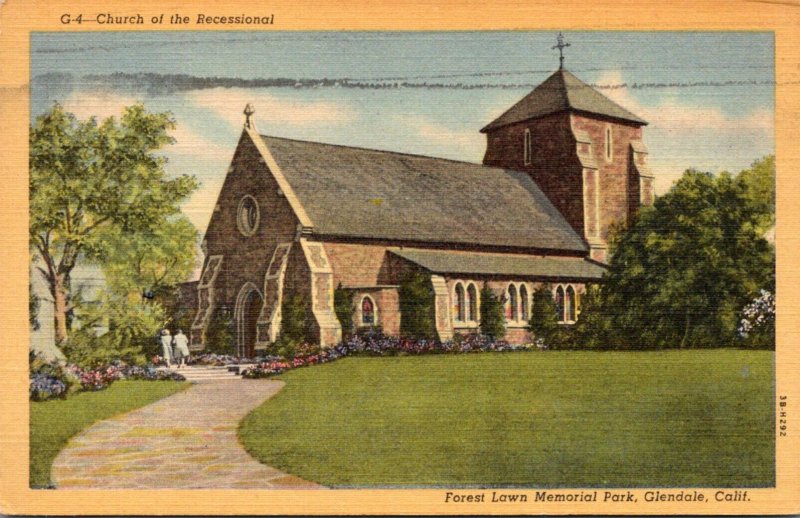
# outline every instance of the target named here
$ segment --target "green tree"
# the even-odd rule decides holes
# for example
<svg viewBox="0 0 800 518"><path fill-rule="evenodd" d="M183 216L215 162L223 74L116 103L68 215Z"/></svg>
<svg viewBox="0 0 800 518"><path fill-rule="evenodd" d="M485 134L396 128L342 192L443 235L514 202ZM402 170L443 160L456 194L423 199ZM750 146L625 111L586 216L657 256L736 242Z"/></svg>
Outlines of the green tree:
<svg viewBox="0 0 800 518"><path fill-rule="evenodd" d="M235 336L234 321L229 307L218 307L213 310L205 331L205 337L206 351L219 354L233 354Z"/></svg>
<svg viewBox="0 0 800 518"><path fill-rule="evenodd" d="M334 292L334 307L337 318L341 324L343 339L345 339L352 334L353 328L353 321L352 319L354 311L352 303L352 292L343 288L341 284L340 284Z"/></svg>
<svg viewBox="0 0 800 518"><path fill-rule="evenodd" d="M108 246L108 250L102 262L102 268L108 289L116 293L140 297L146 292L150 298L163 298L170 294L177 283L187 280L195 269L197 230L183 214L167 218L157 227L134 231L127 231L119 227L108 227L101 236Z"/></svg>
<svg viewBox="0 0 800 518"><path fill-rule="evenodd" d="M576 322L573 326L570 338L573 348L602 349L609 347L609 338L613 333L613 325L607 313L601 285L589 285L580 299L580 311Z"/></svg>
<svg viewBox="0 0 800 518"><path fill-rule="evenodd" d="M419 271L407 272L402 278L399 287L399 302L401 314L400 331L402 336L421 339L435 339L437 336L435 324L435 296L429 275Z"/></svg>
<svg viewBox="0 0 800 518"><path fill-rule="evenodd" d="M495 340L500 340L505 336L506 330L505 324L504 301L502 297L495 294L489 287L485 285L480 292L480 330L481 334Z"/></svg>
<svg viewBox="0 0 800 518"><path fill-rule="evenodd" d="M528 325L528 330L533 334L534 338L543 342L547 347L557 349L563 346L562 326L559 323L555 301L553 300L552 288L549 284L543 284L534 291L533 296L531 315Z"/></svg>
<svg viewBox="0 0 800 518"><path fill-rule="evenodd" d="M718 176L689 170L666 195L658 197L653 206L642 208L638 217L626 231L620 233L612 245L612 254L604 290L606 306L613 320L615 345L619 347L699 347L729 345L733 344L740 309L763 289L773 291L775 271L773 247L764 239L761 225L768 209L748 200L752 195L745 182L726 174Z"/></svg>
<svg viewBox="0 0 800 518"><path fill-rule="evenodd" d="M291 294L283 298L281 320L281 326L280 337L282 342L295 345L300 344L306 341L308 327L307 323L306 306L304 298L298 294Z"/></svg>
<svg viewBox="0 0 800 518"><path fill-rule="evenodd" d="M775 225L775 180L776 172L774 154L754 162L749 169L744 170L739 173L736 180L743 189L745 199L751 211L761 215L757 218L759 227L763 232Z"/></svg>
<svg viewBox="0 0 800 518"><path fill-rule="evenodd" d="M174 140L168 133L176 125L169 113L148 113L141 103L127 107L119 120L111 116L100 123L94 117L81 122L56 103L52 109L37 118L30 131L29 193L30 203L30 244L42 265L39 270L47 282L53 299L56 343L64 343L68 337L68 314L72 309L71 273L80 259L100 261L109 253L109 243L101 237L107 227L115 227L126 233L152 231L178 212L178 206L198 185L191 175L167 180L164 168L166 159L156 153Z"/></svg>
<svg viewBox="0 0 800 518"><path fill-rule="evenodd" d="M164 309L157 303L149 304L142 301L108 293L104 298L91 304L84 305L80 320L81 324L79 329L74 330L69 341L63 343L63 351L69 361L83 367L91 368L107 365L114 360L122 360L130 364L141 364L146 360L145 353L152 353L156 351L157 332L165 325L166 317ZM108 326L108 331L100 336L96 336L96 327Z"/></svg>

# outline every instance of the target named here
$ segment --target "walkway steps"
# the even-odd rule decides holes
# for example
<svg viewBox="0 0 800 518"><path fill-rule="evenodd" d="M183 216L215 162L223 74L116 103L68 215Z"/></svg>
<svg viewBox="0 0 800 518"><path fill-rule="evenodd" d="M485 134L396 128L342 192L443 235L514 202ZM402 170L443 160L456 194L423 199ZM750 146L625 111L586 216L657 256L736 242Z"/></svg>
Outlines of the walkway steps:
<svg viewBox="0 0 800 518"><path fill-rule="evenodd" d="M212 381L237 380L242 379L239 373L247 366L240 365L238 373L235 369L231 370L228 366L186 366L179 369L174 366L169 369L163 369L182 374L189 382L198 383Z"/></svg>

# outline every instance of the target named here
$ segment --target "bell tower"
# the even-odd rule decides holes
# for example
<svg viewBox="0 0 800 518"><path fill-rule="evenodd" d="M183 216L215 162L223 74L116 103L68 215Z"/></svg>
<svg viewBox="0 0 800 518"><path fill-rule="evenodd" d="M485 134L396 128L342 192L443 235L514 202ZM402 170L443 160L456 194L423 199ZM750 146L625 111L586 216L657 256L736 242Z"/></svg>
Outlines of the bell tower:
<svg viewBox="0 0 800 518"><path fill-rule="evenodd" d="M643 129L647 122L617 104L564 69L564 48L570 46L560 33L553 49L558 49L560 68L522 99L481 130L488 138L483 164L527 172L574 229L588 243L591 258L604 263L608 258L608 233L612 224L629 222L640 206L654 203L653 177L647 165L647 150L642 141Z"/></svg>

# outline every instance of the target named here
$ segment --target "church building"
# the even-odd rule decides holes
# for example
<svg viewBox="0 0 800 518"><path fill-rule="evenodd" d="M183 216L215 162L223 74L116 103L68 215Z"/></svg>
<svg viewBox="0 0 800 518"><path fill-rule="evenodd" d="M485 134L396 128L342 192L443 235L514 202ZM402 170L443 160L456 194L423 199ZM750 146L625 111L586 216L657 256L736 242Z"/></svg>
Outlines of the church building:
<svg viewBox="0 0 800 518"><path fill-rule="evenodd" d="M354 307L352 329L379 328L388 335L398 335L402 318L398 291L400 279L409 272L421 272L429 278L435 297L435 327L440 340L479 331L481 290L485 285L506 300L506 339L513 343L527 342L533 291L545 283L552 288L560 322L568 326L578 318L580 297L588 284L601 281L608 255L607 244L610 225L629 220L642 204L653 203L653 177L647 168L642 132L647 123L561 68L482 130L488 138L483 164L261 135L256 128L253 106L245 107L246 122L203 241L205 260L200 280L195 283L197 311L191 329L191 348L203 350L208 323L216 309L228 310L235 323L236 354L252 357L280 336L282 300L297 293L305 301L309 338L326 347L340 342L343 328L334 311L334 290L345 289Z"/></svg>

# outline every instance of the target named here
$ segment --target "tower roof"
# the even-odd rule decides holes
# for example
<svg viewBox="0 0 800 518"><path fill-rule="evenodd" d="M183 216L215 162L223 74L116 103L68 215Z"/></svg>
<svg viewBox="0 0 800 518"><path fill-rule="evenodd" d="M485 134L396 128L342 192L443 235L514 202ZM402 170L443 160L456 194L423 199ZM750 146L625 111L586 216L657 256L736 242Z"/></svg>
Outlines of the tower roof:
<svg viewBox="0 0 800 518"><path fill-rule="evenodd" d="M524 121L567 110L581 111L615 118L645 126L647 122L630 112L579 79L569 71L561 69L554 73L526 96L480 131L484 133L502 126Z"/></svg>

